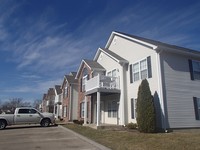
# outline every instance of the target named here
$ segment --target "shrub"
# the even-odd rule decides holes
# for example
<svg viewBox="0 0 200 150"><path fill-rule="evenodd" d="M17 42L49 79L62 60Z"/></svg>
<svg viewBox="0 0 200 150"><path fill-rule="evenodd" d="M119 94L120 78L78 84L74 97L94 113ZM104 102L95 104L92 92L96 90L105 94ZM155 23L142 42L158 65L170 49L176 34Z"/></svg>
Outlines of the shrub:
<svg viewBox="0 0 200 150"><path fill-rule="evenodd" d="M154 104L154 99L152 95L150 90L148 81L145 79L144 79L139 87L137 101L137 109L136 107L137 114L137 118L138 129L140 132L151 133L155 132L156 126L156 120Z"/></svg>
<svg viewBox="0 0 200 150"><path fill-rule="evenodd" d="M131 123L133 122L129 123L125 126L129 129L137 129L137 124L135 123Z"/></svg>
<svg viewBox="0 0 200 150"><path fill-rule="evenodd" d="M74 125L75 124L82 125L84 122L84 120L73 120Z"/></svg>

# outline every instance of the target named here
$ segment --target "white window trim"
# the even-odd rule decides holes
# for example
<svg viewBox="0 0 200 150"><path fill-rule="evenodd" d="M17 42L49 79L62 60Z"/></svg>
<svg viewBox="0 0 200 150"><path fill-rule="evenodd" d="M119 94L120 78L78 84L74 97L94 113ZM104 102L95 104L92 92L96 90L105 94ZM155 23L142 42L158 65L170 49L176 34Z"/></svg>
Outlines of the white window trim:
<svg viewBox="0 0 200 150"><path fill-rule="evenodd" d="M147 57L144 58L139 60L133 63L132 63L132 74L133 82L136 82L142 80L141 77L141 71L147 70L147 77L145 78L148 78L148 74L149 74L148 70L148 66ZM138 72L134 72L133 70L134 70L133 66L138 63L139 67L139 75L139 80L135 80L134 75L136 73L138 73ZM141 70L141 66L140 66L142 61L145 60L146 64L146 69Z"/></svg>

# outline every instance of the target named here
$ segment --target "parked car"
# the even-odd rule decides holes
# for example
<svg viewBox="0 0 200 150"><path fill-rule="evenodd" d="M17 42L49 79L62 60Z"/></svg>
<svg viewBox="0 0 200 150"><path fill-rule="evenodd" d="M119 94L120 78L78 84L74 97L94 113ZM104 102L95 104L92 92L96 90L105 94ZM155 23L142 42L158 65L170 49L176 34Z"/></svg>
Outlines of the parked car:
<svg viewBox="0 0 200 150"><path fill-rule="evenodd" d="M16 108L14 114L0 114L0 130L5 128L7 126L21 124L39 124L43 127L47 127L51 124L55 124L55 118L54 114L50 113L42 113L35 109L36 108L26 107L22 107L20 108Z"/></svg>

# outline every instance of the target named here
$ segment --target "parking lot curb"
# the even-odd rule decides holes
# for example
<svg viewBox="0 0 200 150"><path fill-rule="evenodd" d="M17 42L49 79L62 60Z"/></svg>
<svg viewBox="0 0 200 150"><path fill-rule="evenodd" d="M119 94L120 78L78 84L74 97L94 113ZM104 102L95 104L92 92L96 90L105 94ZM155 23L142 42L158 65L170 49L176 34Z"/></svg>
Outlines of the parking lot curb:
<svg viewBox="0 0 200 150"><path fill-rule="evenodd" d="M63 125L58 125L58 127L64 129L62 130L66 130L66 131L71 133L85 141L93 145L101 150L112 150L109 148L105 147L105 146L98 143L92 140L87 138L87 137L81 135L69 129L62 126Z"/></svg>

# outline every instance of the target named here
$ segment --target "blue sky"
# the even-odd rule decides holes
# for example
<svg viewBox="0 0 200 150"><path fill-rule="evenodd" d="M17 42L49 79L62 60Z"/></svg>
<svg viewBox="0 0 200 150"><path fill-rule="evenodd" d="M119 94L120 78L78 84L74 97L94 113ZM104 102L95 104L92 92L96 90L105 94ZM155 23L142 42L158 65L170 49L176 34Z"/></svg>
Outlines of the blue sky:
<svg viewBox="0 0 200 150"><path fill-rule="evenodd" d="M3 101L15 97L22 98L27 101L31 101L37 99L42 99L43 93L47 92L48 88L52 87L56 84L61 84L64 76L71 71L77 71L82 59L93 59L95 53L98 47L104 47L112 31L118 31L153 39L197 50L200 50L200 1L196 0L143 0L0 0L0 91L0 100Z"/></svg>

